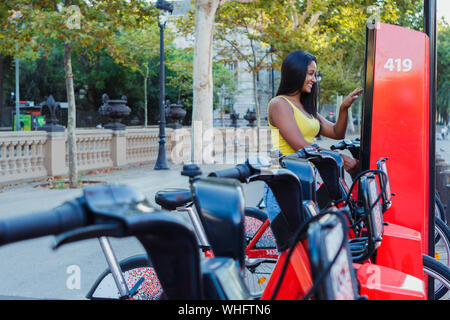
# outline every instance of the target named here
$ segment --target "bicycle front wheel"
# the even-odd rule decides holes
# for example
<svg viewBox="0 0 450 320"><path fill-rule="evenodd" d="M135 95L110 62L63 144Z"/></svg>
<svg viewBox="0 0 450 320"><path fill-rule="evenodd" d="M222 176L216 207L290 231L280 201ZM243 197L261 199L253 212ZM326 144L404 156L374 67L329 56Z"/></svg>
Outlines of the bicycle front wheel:
<svg viewBox="0 0 450 320"><path fill-rule="evenodd" d="M435 259L450 268L450 228L440 218L436 217L435 220Z"/></svg>
<svg viewBox="0 0 450 320"><path fill-rule="evenodd" d="M261 229L268 218L265 212L256 208L250 207L246 207L244 215L245 215L245 220L244 225L246 244L248 246ZM276 243L275 238L271 229L270 225L255 242L254 249L276 249Z"/></svg>
<svg viewBox="0 0 450 320"><path fill-rule="evenodd" d="M252 258L246 256L245 265L244 281L251 295L255 297L261 296L274 269L277 259L270 258L267 254L267 249L272 251L276 250L276 243L270 225L263 231L264 224L268 219L267 215L263 211L256 208L248 207L245 210L245 231L246 245L248 249L247 253L251 253ZM252 248L248 248L249 245L253 240L254 244ZM260 237L257 239L254 237Z"/></svg>
<svg viewBox="0 0 450 320"><path fill-rule="evenodd" d="M136 255L119 262L126 283L129 290L135 290L134 295L128 299L132 300L160 300L163 290L151 262L146 255ZM108 268L101 274L89 292L86 297L93 300L120 299L117 287L110 269Z"/></svg>
<svg viewBox="0 0 450 320"><path fill-rule="evenodd" d="M445 223L447 223L447 218L443 203L442 202L440 198L439 194L436 190L435 193L435 215L439 218Z"/></svg>
<svg viewBox="0 0 450 320"><path fill-rule="evenodd" d="M435 259L427 255L423 255L423 270L426 275L434 279L435 292L434 297L435 295L435 300L438 300L444 297L444 296L450 288L450 269Z"/></svg>

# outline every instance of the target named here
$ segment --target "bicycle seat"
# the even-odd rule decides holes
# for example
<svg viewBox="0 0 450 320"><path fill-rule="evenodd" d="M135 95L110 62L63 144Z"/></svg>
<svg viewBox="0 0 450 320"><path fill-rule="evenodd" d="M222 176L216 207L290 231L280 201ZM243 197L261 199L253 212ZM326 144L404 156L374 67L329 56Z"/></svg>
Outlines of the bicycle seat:
<svg viewBox="0 0 450 320"><path fill-rule="evenodd" d="M163 209L171 211L179 207L183 206L193 200L192 199L191 193L189 189L177 188L169 188L158 191L155 195L155 202L163 208Z"/></svg>

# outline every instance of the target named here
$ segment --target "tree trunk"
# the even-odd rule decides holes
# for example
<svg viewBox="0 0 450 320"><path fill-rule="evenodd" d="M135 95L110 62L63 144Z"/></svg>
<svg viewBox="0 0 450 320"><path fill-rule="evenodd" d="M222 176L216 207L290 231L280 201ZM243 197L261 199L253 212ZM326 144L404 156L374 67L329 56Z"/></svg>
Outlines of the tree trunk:
<svg viewBox="0 0 450 320"><path fill-rule="evenodd" d="M69 170L69 180L71 188L78 188L78 177L77 160L76 137L76 110L72 68L71 59L71 46L70 42L66 42L64 46L64 64L65 68L66 88L68 103L68 119L67 130L68 148Z"/></svg>
<svg viewBox="0 0 450 320"><path fill-rule="evenodd" d="M148 94L147 90L148 74L148 68L145 76L144 77L144 127L147 128L148 124Z"/></svg>
<svg viewBox="0 0 450 320"><path fill-rule="evenodd" d="M0 55L0 128L2 125L3 108L4 86L4 59L2 55Z"/></svg>
<svg viewBox="0 0 450 320"><path fill-rule="evenodd" d="M194 59L193 62L193 100L192 123L191 160L195 162L202 161L203 146L203 132L211 132L213 121L213 90L212 67L212 55L213 51L212 46L214 23L215 16L220 2L219 0L196 0L195 27ZM194 126L202 126L195 130Z"/></svg>
<svg viewBox="0 0 450 320"><path fill-rule="evenodd" d="M259 155L260 149L260 109L258 96L257 77L257 71L253 71L252 73L253 81L253 85L254 99L256 116L257 126L257 152Z"/></svg>

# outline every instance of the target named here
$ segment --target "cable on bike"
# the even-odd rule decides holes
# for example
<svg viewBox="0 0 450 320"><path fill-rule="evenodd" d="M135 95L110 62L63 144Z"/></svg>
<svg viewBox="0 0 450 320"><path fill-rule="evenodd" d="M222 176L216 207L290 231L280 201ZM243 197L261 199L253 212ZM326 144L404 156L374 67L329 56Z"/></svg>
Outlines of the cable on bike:
<svg viewBox="0 0 450 320"><path fill-rule="evenodd" d="M368 173L374 173L376 174L381 173L385 183L387 180L387 176L385 172L381 170L375 169L368 169L357 174L353 181L348 193L345 203L348 204L349 201L354 187L355 187L357 181L363 176ZM383 190L381 190L379 191L384 191L384 187ZM382 192L379 193L382 194Z"/></svg>
<svg viewBox="0 0 450 320"><path fill-rule="evenodd" d="M348 227L353 229L355 227L360 223L367 218L367 217L371 212L375 206L380 200L386 187L386 183L380 183L380 187L381 187L379 194L376 199L369 207L356 221L352 223L352 224ZM383 181L386 182L387 180L387 176L385 172L381 170L375 169L370 169L362 172L357 175L354 180L352 184L349 192L345 201L345 204L350 206L350 202L349 202L352 191L358 180L362 177L368 173L373 173L379 175L380 173L382 178L383 176Z"/></svg>
<svg viewBox="0 0 450 320"><path fill-rule="evenodd" d="M286 273L289 262L295 247L301 237L307 229L308 226L312 223L319 220L323 217L328 214L333 214L337 216L342 219L340 215L335 211L330 210L332 209L327 209L322 211L317 215L310 218L302 224L294 235L291 241L291 244L284 263L276 286L272 294L270 299L274 300L277 296ZM329 272L332 266L338 257L341 251L345 244L345 237L343 237L343 241L340 245L336 255L330 264L319 278L320 281L317 281L317 285L313 285L314 291L308 292L308 294L312 294L316 290L317 286Z"/></svg>

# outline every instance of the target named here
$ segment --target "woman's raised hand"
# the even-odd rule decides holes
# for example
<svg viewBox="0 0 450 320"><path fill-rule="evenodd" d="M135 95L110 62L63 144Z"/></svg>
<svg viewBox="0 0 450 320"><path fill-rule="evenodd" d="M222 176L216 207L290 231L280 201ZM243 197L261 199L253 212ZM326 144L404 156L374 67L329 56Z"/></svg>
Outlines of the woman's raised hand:
<svg viewBox="0 0 450 320"><path fill-rule="evenodd" d="M362 93L363 89L359 88L357 88L346 97L343 101L341 105L341 108L348 109L353 103L360 95Z"/></svg>

